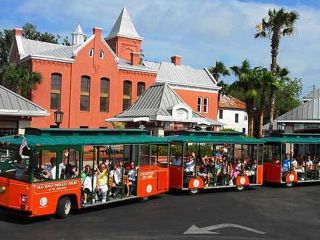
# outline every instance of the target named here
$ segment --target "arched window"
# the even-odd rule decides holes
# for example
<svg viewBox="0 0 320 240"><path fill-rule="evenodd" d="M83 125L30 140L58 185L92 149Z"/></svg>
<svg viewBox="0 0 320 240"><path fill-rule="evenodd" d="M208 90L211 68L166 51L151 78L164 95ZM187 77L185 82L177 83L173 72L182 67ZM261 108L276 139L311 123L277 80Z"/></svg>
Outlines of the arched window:
<svg viewBox="0 0 320 240"><path fill-rule="evenodd" d="M51 76L51 86L50 103L50 109L59 109L61 106L61 85L62 75L59 73L52 73Z"/></svg>
<svg viewBox="0 0 320 240"><path fill-rule="evenodd" d="M89 50L89 56L92 57L94 56L94 49L93 48Z"/></svg>
<svg viewBox="0 0 320 240"><path fill-rule="evenodd" d="M89 111L90 109L90 77L88 76L81 76L81 86L80 103L80 111Z"/></svg>
<svg viewBox="0 0 320 240"><path fill-rule="evenodd" d="M139 98L140 94L141 96L142 94L145 90L145 83L143 82L138 82L137 87L137 95Z"/></svg>
<svg viewBox="0 0 320 240"><path fill-rule="evenodd" d="M125 110L130 107L131 103L132 91L132 82L127 80L125 80L123 84L123 110Z"/></svg>
<svg viewBox="0 0 320 240"><path fill-rule="evenodd" d="M110 86L110 80L107 78L101 78L100 85L100 112L109 112L109 104Z"/></svg>
<svg viewBox="0 0 320 240"><path fill-rule="evenodd" d="M104 58L104 54L103 50L100 50L100 59L103 59Z"/></svg>

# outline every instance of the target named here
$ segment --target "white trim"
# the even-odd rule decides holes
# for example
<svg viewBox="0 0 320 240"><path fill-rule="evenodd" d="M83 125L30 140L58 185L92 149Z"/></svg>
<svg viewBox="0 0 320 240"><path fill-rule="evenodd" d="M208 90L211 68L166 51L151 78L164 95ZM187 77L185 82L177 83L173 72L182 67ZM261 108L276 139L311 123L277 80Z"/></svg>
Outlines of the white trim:
<svg viewBox="0 0 320 240"><path fill-rule="evenodd" d="M218 94L218 92L220 89L215 88L211 88L205 87L185 85L183 84L175 83L164 81L160 81L160 82L156 80L156 83L164 83L164 82L171 86L174 89L178 89L190 91L195 91L209 93L214 93Z"/></svg>
<svg viewBox="0 0 320 240"><path fill-rule="evenodd" d="M153 70L143 69L132 66L127 66L119 65L119 63L117 64L118 68L118 69L123 70L128 70L142 72L152 73L156 74L159 72L155 70Z"/></svg>
<svg viewBox="0 0 320 240"><path fill-rule="evenodd" d="M94 57L94 48L90 48L89 51L89 57L92 58Z"/></svg>
<svg viewBox="0 0 320 240"><path fill-rule="evenodd" d="M94 33L91 37L90 35L90 38L89 38L81 45L73 51L73 56L77 56L77 55L79 52L81 50L92 41L95 37Z"/></svg>
<svg viewBox="0 0 320 240"><path fill-rule="evenodd" d="M320 120L282 120L276 119L275 121L278 123L320 123Z"/></svg>
<svg viewBox="0 0 320 240"><path fill-rule="evenodd" d="M134 118L133 121L134 122L138 122L142 121L146 122L150 122L150 118L148 117L136 117L138 118Z"/></svg>
<svg viewBox="0 0 320 240"><path fill-rule="evenodd" d="M200 113L202 112L202 109L203 103L201 95L200 97L197 97L197 112ZM200 100L200 112L199 109L199 98Z"/></svg>
<svg viewBox="0 0 320 240"><path fill-rule="evenodd" d="M112 39L116 37L121 37L131 39L141 40L141 41L145 38L138 36L140 37L131 36L123 34L121 34L117 33L116 35L112 35L107 37L106 40Z"/></svg>
<svg viewBox="0 0 320 240"><path fill-rule="evenodd" d="M50 114L48 112L44 111L39 112L23 110L24 111L16 110L0 109L0 116L30 116L34 117L39 116L49 116Z"/></svg>
<svg viewBox="0 0 320 240"><path fill-rule="evenodd" d="M16 41L18 50L20 55L25 55L25 54L22 42L22 36L17 36L15 37Z"/></svg>
<svg viewBox="0 0 320 240"><path fill-rule="evenodd" d="M209 111L208 112L209 106L209 98L208 97L204 97L203 100L203 111L204 113L208 113ZM207 103L205 105L205 99ZM205 109L206 107L206 111Z"/></svg>
<svg viewBox="0 0 320 240"><path fill-rule="evenodd" d="M48 56L34 55L29 55L24 57L19 61L24 62L30 59L34 59L43 60L52 61L68 63L74 63L75 61L74 59L60 58Z"/></svg>
<svg viewBox="0 0 320 240"><path fill-rule="evenodd" d="M213 82L216 84L217 84L217 81L209 71L207 68L204 68L205 71Z"/></svg>

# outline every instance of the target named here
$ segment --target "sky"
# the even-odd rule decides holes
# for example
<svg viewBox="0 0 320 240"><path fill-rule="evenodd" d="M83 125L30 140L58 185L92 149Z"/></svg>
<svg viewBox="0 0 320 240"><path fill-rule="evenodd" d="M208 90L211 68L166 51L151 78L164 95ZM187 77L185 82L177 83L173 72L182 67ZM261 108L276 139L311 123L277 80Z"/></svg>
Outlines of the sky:
<svg viewBox="0 0 320 240"><path fill-rule="evenodd" d="M107 36L121 11L124 5L128 9L129 13L138 32L143 38L142 48L146 60L157 61L170 61L170 57L174 55L182 55L182 63L197 68L211 67L217 61L222 61L227 66L240 65L244 59L248 59L253 66L269 67L271 60L269 39L254 39L255 27L267 13L268 9L284 7L287 11L296 10L300 16L293 36L281 38L278 60L280 66L289 68L291 78L302 78L303 88L302 96L312 90L312 86L320 87L318 80L320 69L320 63L318 59L320 55L320 0L314 0L66 0L0 0L0 30L17 27L21 27L27 22L34 24L39 31L45 31L70 37L79 22L88 37L92 34L92 28L96 26L103 28L103 35ZM230 84L236 77L230 77L226 79Z"/></svg>

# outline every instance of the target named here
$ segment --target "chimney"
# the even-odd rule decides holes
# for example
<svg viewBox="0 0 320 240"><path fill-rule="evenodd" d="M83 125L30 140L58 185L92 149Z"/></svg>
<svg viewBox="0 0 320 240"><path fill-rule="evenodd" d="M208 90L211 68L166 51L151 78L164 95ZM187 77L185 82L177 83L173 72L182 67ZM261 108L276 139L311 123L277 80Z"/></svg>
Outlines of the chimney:
<svg viewBox="0 0 320 240"><path fill-rule="evenodd" d="M131 65L139 65L140 63L140 54L136 52L132 52L130 53L131 59Z"/></svg>
<svg viewBox="0 0 320 240"><path fill-rule="evenodd" d="M22 34L23 30L20 28L15 28L14 30L15 36L22 36Z"/></svg>
<svg viewBox="0 0 320 240"><path fill-rule="evenodd" d="M93 30L93 34L96 35L100 35L101 37L102 33L102 28L94 27Z"/></svg>
<svg viewBox="0 0 320 240"><path fill-rule="evenodd" d="M181 65L181 56L176 55L171 57L171 62L175 65Z"/></svg>

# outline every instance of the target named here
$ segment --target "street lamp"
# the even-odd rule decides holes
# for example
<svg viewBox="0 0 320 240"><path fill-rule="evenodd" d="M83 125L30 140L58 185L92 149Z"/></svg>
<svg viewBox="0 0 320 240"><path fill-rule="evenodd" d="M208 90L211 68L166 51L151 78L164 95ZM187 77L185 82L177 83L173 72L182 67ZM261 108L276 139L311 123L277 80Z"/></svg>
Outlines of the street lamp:
<svg viewBox="0 0 320 240"><path fill-rule="evenodd" d="M63 116L64 114L60 109L60 107L58 110L54 112L54 120L57 126L58 129L63 120Z"/></svg>

